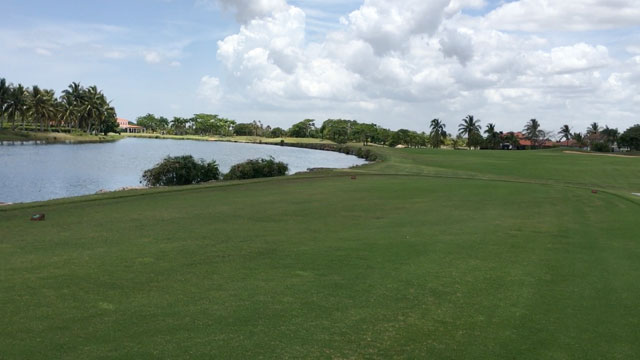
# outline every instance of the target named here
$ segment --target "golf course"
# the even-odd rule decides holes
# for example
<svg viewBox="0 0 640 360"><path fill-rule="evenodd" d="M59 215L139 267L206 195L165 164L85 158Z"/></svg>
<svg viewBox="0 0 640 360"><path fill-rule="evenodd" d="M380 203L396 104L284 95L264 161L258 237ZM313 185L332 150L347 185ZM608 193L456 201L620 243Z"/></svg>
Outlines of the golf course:
<svg viewBox="0 0 640 360"><path fill-rule="evenodd" d="M640 158L567 153L560 149L529 151L462 151L427 149L402 149L368 146L381 160L351 169L318 171L283 177L120 192L0 207L0 359L296 359L300 358L371 359L634 359L640 351L640 195ZM30 221L32 214L46 214L46 221Z"/></svg>

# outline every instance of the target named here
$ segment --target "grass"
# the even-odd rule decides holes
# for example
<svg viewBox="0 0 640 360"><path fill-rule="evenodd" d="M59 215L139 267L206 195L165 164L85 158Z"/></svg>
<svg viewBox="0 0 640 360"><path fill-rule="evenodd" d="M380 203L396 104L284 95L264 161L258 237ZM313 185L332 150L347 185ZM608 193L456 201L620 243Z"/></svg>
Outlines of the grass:
<svg viewBox="0 0 640 360"><path fill-rule="evenodd" d="M0 141L7 141L11 142L16 141L41 141L51 143L67 142L68 143L91 143L98 142L113 141L121 139L122 137L114 134L104 135L89 135L85 133L74 133L70 134L66 133L50 132L42 132L24 131L3 129L5 130L0 130Z"/></svg>
<svg viewBox="0 0 640 360"><path fill-rule="evenodd" d="M163 139L186 140L211 141L239 142L246 143L279 143L284 140L287 143L320 143L333 144L333 141L313 138L292 138L288 137L280 138L269 138L254 136L231 136L227 137L221 136L210 136L188 135L166 135L147 133L138 134L132 133L130 134L123 134L123 136L129 137Z"/></svg>
<svg viewBox="0 0 640 360"><path fill-rule="evenodd" d="M446 151L374 148L386 161L354 169L272 179L117 193L0 208L0 351L2 359L49 358L83 359L106 358L469 358L568 359L636 358L640 352L640 286L640 247L637 230L640 201L629 192L640 192L640 159L573 155L555 151L507 152ZM46 222L29 222L30 214L46 212Z"/></svg>

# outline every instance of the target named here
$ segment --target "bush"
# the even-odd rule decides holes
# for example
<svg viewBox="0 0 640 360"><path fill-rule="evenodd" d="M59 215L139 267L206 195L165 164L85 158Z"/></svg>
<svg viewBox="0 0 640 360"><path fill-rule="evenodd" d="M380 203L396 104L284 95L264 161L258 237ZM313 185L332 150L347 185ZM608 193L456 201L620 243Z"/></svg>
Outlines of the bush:
<svg viewBox="0 0 640 360"><path fill-rule="evenodd" d="M611 152L611 148L607 143L603 142L596 142L591 145L591 149L592 151L601 152Z"/></svg>
<svg viewBox="0 0 640 360"><path fill-rule="evenodd" d="M208 163L201 159L196 161L191 155L173 157L168 156L161 162L156 165L152 168L144 171L142 178L142 182L148 186L167 186L186 185L200 183L220 179L221 174L217 164L214 160Z"/></svg>
<svg viewBox="0 0 640 360"><path fill-rule="evenodd" d="M228 173L224 175L224 180L237 180L258 178L284 176L288 171L288 165L282 162L277 162L272 158L268 159L252 159L232 166Z"/></svg>

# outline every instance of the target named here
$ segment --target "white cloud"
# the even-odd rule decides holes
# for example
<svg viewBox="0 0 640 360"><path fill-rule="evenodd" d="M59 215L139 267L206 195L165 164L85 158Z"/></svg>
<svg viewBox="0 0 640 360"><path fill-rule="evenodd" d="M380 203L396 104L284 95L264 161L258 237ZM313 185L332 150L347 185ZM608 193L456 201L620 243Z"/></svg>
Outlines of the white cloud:
<svg viewBox="0 0 640 360"><path fill-rule="evenodd" d="M494 24L511 5L526 9L534 1L524 0L504 4L486 16L470 16L460 12L464 8L481 8L487 5L482 0L404 1L365 0L359 8L344 16L341 23L319 40L306 38L308 20L303 9L291 5L270 7L260 15L243 23L238 32L218 42L218 58L226 69L225 88L243 102L307 114L321 113L328 117L339 111L341 117L353 116L377 121L392 127L410 127L425 116L449 118L452 122L469 113L477 113L481 117L509 129L520 129L521 125L513 126L513 122L523 122L532 117L553 122L587 122L596 114L602 122L615 112L606 109L617 108L615 121L631 121L632 107L637 105L637 86L633 81L640 78L640 56L638 62L616 59L608 47L578 36L548 38L538 33L502 31L511 23ZM567 7L559 2L543 2L546 8L530 14L534 19L543 14L568 12ZM605 13L594 27L608 23ZM634 44L625 47L629 53L636 54ZM606 3L590 0L596 6L607 7ZM623 13L636 11L623 6Z"/></svg>
<svg viewBox="0 0 640 360"><path fill-rule="evenodd" d="M222 92L220 86L220 79L208 75L201 78L200 85L198 89L198 96L212 103L217 103L222 97Z"/></svg>
<svg viewBox="0 0 640 360"><path fill-rule="evenodd" d="M444 11L449 4L449 0L433 0L429 1L419 0L390 1L385 0L365 0L364 4L357 10L348 15L348 24L356 36L370 43L377 53L382 54L391 50L398 50L404 43L407 38L416 34L433 34L439 26L443 18Z"/></svg>
<svg viewBox="0 0 640 360"><path fill-rule="evenodd" d="M143 53L144 59L147 63L154 64L160 63L162 61L162 57L161 56L158 52L154 51L146 51L144 52Z"/></svg>
<svg viewBox="0 0 640 360"><path fill-rule="evenodd" d="M507 3L497 8L486 17L493 28L508 30L534 31L569 30L576 31L627 27L640 25L640 5L637 0L531 0L520 0Z"/></svg>
<svg viewBox="0 0 640 360"><path fill-rule="evenodd" d="M104 53L104 57L111 59L122 59L126 57L125 53L122 52L117 50L111 50L113 51L108 51Z"/></svg>
<svg viewBox="0 0 640 360"><path fill-rule="evenodd" d="M440 46L441 44L443 54L447 57L455 57L464 67L473 57L473 47L472 38L468 35L460 31L454 31L450 30L445 32L443 37L439 40Z"/></svg>
<svg viewBox="0 0 640 360"><path fill-rule="evenodd" d="M36 54L44 56L51 56L52 54L52 52L46 49L40 48L35 48L34 50Z"/></svg>

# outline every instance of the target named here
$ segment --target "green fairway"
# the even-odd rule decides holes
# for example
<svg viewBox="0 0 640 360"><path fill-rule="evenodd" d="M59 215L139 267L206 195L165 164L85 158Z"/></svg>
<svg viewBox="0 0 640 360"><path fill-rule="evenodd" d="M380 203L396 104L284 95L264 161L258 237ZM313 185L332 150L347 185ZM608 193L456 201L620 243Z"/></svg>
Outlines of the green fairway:
<svg viewBox="0 0 640 360"><path fill-rule="evenodd" d="M459 151L375 148L385 161L350 170L329 171L272 179L117 193L0 208L0 359L12 359L281 358L568 359L634 359L640 356L640 198L630 193L640 193L640 159L568 154L558 151ZM33 213L46 213L45 222L29 222Z"/></svg>

